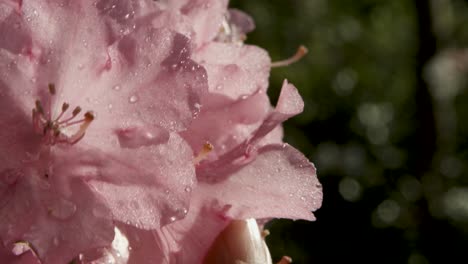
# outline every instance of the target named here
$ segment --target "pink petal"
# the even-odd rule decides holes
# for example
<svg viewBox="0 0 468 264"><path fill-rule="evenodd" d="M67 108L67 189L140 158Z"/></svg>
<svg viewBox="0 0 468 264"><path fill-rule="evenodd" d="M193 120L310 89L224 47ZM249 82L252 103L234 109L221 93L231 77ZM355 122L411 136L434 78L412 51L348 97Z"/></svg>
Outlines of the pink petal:
<svg viewBox="0 0 468 264"><path fill-rule="evenodd" d="M101 210L100 215L96 215L96 209L104 207L84 183L77 181L73 181L71 192L68 197L64 197L42 177L38 175L35 169L28 169L23 176L10 186L9 191L3 193L1 198L3 202L0 208L0 234L5 245L10 245L17 241L27 241L45 263L66 263L74 258L78 253L87 249L106 245L112 241L113 233L111 222L103 218L105 211Z"/></svg>
<svg viewBox="0 0 468 264"><path fill-rule="evenodd" d="M129 259L127 264L139 264L166 263L170 263L169 258L169 251L166 244L160 239L164 236L160 230L143 230L126 225L119 225L119 228L129 241L130 253Z"/></svg>
<svg viewBox="0 0 468 264"><path fill-rule="evenodd" d="M177 134L173 133L165 144L143 146L136 148L116 148L114 152L104 153L99 154L90 152L89 157L75 159L73 163L82 163L73 170L68 166L69 173L74 173L75 177L88 178L88 183L103 200L111 211L114 220L145 229L158 228L168 223L185 216L190 196L189 189L193 187L195 179L192 150ZM67 168L63 167L64 173Z"/></svg>
<svg viewBox="0 0 468 264"><path fill-rule="evenodd" d="M194 55L195 60L199 62L207 69L209 88L210 92L223 94L231 98L236 99L242 96L249 95L259 90L266 91L268 85L268 81L271 61L266 51L255 46L245 45L234 45L226 43L213 42L198 50Z"/></svg>
<svg viewBox="0 0 468 264"><path fill-rule="evenodd" d="M189 18L190 22L193 26L195 33L196 31L195 39L195 43L197 43L197 47L199 47L215 38L219 31L225 13L227 9L228 0L186 0L184 1L170 1L170 4L176 7L180 7L180 12Z"/></svg>
<svg viewBox="0 0 468 264"><path fill-rule="evenodd" d="M247 165L238 167L226 165L224 168L205 174L201 171L198 177L201 182L199 186L203 193L208 194L223 204L232 205L232 209L228 211L228 215L237 219L254 218L258 219L275 217L282 218L314 220L312 212L319 208L322 200L322 188L316 177L315 167L300 152L286 144L284 145L269 145L260 149L254 161Z"/></svg>
<svg viewBox="0 0 468 264"><path fill-rule="evenodd" d="M245 34L249 33L255 29L255 23L254 21L249 15L239 9L231 8L228 10L228 18L229 16L228 22L233 25L237 27L240 31L240 33Z"/></svg>
<svg viewBox="0 0 468 264"><path fill-rule="evenodd" d="M202 149L203 145L207 142L211 143L214 147L213 151L210 156L213 158L224 154L251 136L252 132L257 128L259 123L266 117L270 109L269 99L265 93L258 92L237 100L233 100L222 95L212 94L204 98L206 104L202 106L202 110L198 118L194 120L188 130L182 133L182 135L196 152Z"/></svg>
<svg viewBox="0 0 468 264"><path fill-rule="evenodd" d="M255 150L263 144L267 143L269 139L265 139L266 136L283 122L293 116L299 113L303 110L303 102L296 88L291 84L286 81L284 81L278 102L276 108L267 115L263 121L255 131L241 143L236 146L236 147L220 156L217 160L203 164L199 168L200 171L206 171L208 175L212 173L208 171L216 170L234 162L238 164L244 163L255 158ZM276 142L278 134L277 136L272 136L272 140Z"/></svg>
<svg viewBox="0 0 468 264"><path fill-rule="evenodd" d="M171 253L171 263L201 263L211 245L218 235L228 224L230 220L225 214L230 206L222 206L214 200L208 199L202 189L195 189L193 192L193 197L191 201L191 205L188 216L167 226L162 229L162 238L168 246Z"/></svg>

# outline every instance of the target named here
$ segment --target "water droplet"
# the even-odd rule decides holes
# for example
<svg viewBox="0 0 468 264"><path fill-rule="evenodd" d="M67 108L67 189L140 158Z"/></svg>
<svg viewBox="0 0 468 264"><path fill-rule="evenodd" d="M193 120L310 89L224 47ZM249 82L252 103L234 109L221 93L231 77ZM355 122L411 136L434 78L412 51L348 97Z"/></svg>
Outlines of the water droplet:
<svg viewBox="0 0 468 264"><path fill-rule="evenodd" d="M127 13L124 17L124 19L128 19L130 17L130 13Z"/></svg>
<svg viewBox="0 0 468 264"><path fill-rule="evenodd" d="M217 90L221 90L223 87L224 86L220 84L216 86L215 89Z"/></svg>
<svg viewBox="0 0 468 264"><path fill-rule="evenodd" d="M186 186L188 187L185 187L184 191L188 193L192 191L191 187L190 186Z"/></svg>
<svg viewBox="0 0 468 264"><path fill-rule="evenodd" d="M59 241L58 237L54 237L53 239L53 243L56 247L57 246L59 245Z"/></svg>
<svg viewBox="0 0 468 264"><path fill-rule="evenodd" d="M303 201L305 201L307 199L303 196L302 196L299 198Z"/></svg>
<svg viewBox="0 0 468 264"><path fill-rule="evenodd" d="M163 129L158 126L154 126L142 127L136 126L138 127L129 127L125 129L117 130L116 134L118 138L120 146L126 148L137 148L142 146L157 145L164 143L168 141L170 136L167 130Z"/></svg>
<svg viewBox="0 0 468 264"><path fill-rule="evenodd" d="M109 103L108 108L110 111L113 107L113 105L111 104L110 105Z"/></svg>
<svg viewBox="0 0 468 264"><path fill-rule="evenodd" d="M120 85L116 85L112 87L113 90L118 91L122 88L121 87Z"/></svg>
<svg viewBox="0 0 468 264"><path fill-rule="evenodd" d="M64 220L69 218L74 215L77 209L75 204L70 201L66 200L62 198L58 198L60 199L55 200L52 205L49 206L49 211L52 216L58 219Z"/></svg>
<svg viewBox="0 0 468 264"><path fill-rule="evenodd" d="M177 220L175 216L171 216L169 219L170 222L173 222Z"/></svg>
<svg viewBox="0 0 468 264"><path fill-rule="evenodd" d="M133 104L134 103L135 103L139 100L138 96L134 95L133 95L129 98L129 102Z"/></svg>

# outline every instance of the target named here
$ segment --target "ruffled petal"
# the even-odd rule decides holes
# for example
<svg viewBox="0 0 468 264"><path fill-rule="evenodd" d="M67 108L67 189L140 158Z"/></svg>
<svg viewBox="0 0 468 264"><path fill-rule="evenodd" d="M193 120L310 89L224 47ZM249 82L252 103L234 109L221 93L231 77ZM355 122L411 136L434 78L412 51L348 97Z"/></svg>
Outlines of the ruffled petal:
<svg viewBox="0 0 468 264"><path fill-rule="evenodd" d="M255 158L256 150L259 147L268 142L269 139L265 137L282 123L291 117L302 112L304 104L296 88L285 80L283 84L276 108L268 114L262 122L250 136L231 150L218 157L216 160L211 160L201 164L198 168L199 173L196 175L204 175L209 178L213 177L217 177L218 180L222 180L224 176L222 175L216 176L217 172L216 171L220 169L225 169L230 166L239 166L246 163ZM272 140L276 140L277 135L272 135Z"/></svg>
<svg viewBox="0 0 468 264"><path fill-rule="evenodd" d="M223 206L215 200L208 198L202 189L195 189L192 200L190 209L188 215L184 219L175 222L163 228L162 232L165 234L164 238L170 247L171 255L171 263L202 263L203 260L213 242L222 230L229 224L230 218L226 216L225 212L229 210L229 206Z"/></svg>
<svg viewBox="0 0 468 264"><path fill-rule="evenodd" d="M196 152L200 150L205 142L209 142L215 147L210 157L214 158L227 152L250 137L266 117L271 108L266 91L268 80L270 60L266 52L253 46L237 46L220 43L211 43L195 53L195 57L207 70L210 93L204 96L201 105L201 111L196 120L194 120L188 130L182 134Z"/></svg>
<svg viewBox="0 0 468 264"><path fill-rule="evenodd" d="M265 93L260 91L249 96L235 100L216 94L211 94L204 99L206 104L202 106L202 110L198 118L194 120L188 130L180 133L189 143L194 151L198 151L202 149L204 144L208 142L214 146L213 150L209 158L213 159L230 151L236 146L251 136L252 133L268 114L271 108L268 97Z"/></svg>
<svg viewBox="0 0 468 264"><path fill-rule="evenodd" d="M65 177L78 177L86 179L93 190L105 203L106 207L110 209L113 220L118 221L144 229L158 228L177 219L183 218L187 212L190 196L190 190L196 182L192 150L179 135L172 133L165 144L149 145L144 145L137 148L115 148L115 152L103 153L98 153L92 150L83 153L83 157L78 157L68 164L60 167L62 173L68 175Z"/></svg>
<svg viewBox="0 0 468 264"><path fill-rule="evenodd" d="M222 94L234 99L252 94L258 91L266 91L268 85L268 81L271 61L266 51L255 46L245 45L234 45L226 43L213 42L196 51L198 52L194 53L194 59L205 67L208 73L208 80L210 92Z"/></svg>
<svg viewBox="0 0 468 264"><path fill-rule="evenodd" d="M246 34L254 30L255 28L255 23L253 19L249 15L239 9L231 8L228 10L228 20L229 24L233 25L236 27L240 34Z"/></svg>
<svg viewBox="0 0 468 264"><path fill-rule="evenodd" d="M90 190L86 184L80 181L74 181L67 198L65 197L47 181L44 175L39 175L35 168L23 170L24 174L8 187L8 191L1 194L2 203L0 209L0 232L4 244L8 248L18 241L24 241L30 244L32 248L44 263L66 263L70 261L80 252L96 247L104 246L111 242L113 236L112 223L104 217L106 213L101 202Z"/></svg>
<svg viewBox="0 0 468 264"><path fill-rule="evenodd" d="M188 18L196 33L195 38L195 43L197 43L197 47L199 47L215 38L221 27L224 16L227 10L227 0L169 0L167 4L170 9L176 10L180 10L180 12Z"/></svg>
<svg viewBox="0 0 468 264"><path fill-rule="evenodd" d="M275 217L282 218L314 220L312 212L319 208L322 200L322 188L316 176L315 167L298 151L288 145L283 145L268 145L258 150L258 154L252 162L244 166L227 166L209 174L199 175L199 179L205 181L198 185L202 192L212 195L214 199L232 207L228 212L229 216L238 219L254 218L258 219ZM224 179L219 181L219 177Z"/></svg>

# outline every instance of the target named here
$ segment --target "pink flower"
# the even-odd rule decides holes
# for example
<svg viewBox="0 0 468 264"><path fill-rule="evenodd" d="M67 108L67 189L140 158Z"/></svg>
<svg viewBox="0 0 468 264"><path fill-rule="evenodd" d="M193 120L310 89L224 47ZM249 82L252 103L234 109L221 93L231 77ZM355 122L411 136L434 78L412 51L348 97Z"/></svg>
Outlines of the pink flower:
<svg viewBox="0 0 468 264"><path fill-rule="evenodd" d="M253 21L238 10L227 11L227 1L211 0L174 0L164 1L138 0L47 0L9 1L0 2L0 156L0 259L20 263L67 263L74 259L86 263L109 261L116 263L201 263L216 237L234 219L268 219L275 217L313 220L312 211L320 207L322 194L313 165L299 152L281 141L281 122L302 111L303 103L295 87L285 81L277 107L271 108L266 92L271 61L264 49L242 44L247 32L253 29Z"/></svg>

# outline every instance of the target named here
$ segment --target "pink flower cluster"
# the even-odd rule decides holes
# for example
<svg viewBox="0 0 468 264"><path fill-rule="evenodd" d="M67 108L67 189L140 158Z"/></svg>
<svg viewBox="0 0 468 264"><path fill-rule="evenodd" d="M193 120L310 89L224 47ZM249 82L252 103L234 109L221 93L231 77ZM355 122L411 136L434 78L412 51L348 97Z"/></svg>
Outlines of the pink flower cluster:
<svg viewBox="0 0 468 264"><path fill-rule="evenodd" d="M281 122L303 111L303 102L294 86L285 81L276 108L271 106L266 93L271 62L267 52L258 47L244 44L245 34L255 27L250 17L238 10L227 10L227 0L5 0L0 2L0 263L150 263L201 263L213 242L231 220L252 218L266 220L274 217L313 220L312 212L321 206L322 191L313 166L302 154L282 141Z"/></svg>

